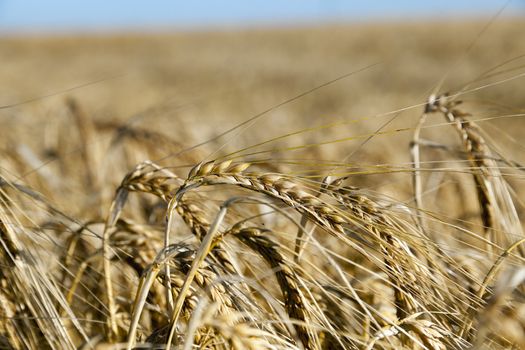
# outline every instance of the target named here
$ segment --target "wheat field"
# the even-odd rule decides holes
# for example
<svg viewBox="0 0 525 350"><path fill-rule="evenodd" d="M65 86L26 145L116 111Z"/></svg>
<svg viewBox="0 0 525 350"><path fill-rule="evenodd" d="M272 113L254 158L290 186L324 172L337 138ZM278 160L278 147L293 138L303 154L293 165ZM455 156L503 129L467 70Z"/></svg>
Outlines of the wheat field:
<svg viewBox="0 0 525 350"><path fill-rule="evenodd" d="M1 39L0 89L0 349L525 349L525 236L523 232L523 142L525 103L525 20L501 17L494 20L439 20L241 29L168 33L118 33L99 35L12 36Z"/></svg>

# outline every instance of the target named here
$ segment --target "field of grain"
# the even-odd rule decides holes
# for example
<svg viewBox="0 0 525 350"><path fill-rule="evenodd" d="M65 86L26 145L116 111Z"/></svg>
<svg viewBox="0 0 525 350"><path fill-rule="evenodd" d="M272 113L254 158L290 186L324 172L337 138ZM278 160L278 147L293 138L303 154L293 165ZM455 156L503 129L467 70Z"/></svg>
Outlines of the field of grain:
<svg viewBox="0 0 525 350"><path fill-rule="evenodd" d="M261 28L169 33L3 37L0 47L0 265L0 349L517 349L525 347L525 236L523 232L523 142L525 103L525 21L521 18L499 18L489 25L489 20L389 22L266 29Z"/></svg>

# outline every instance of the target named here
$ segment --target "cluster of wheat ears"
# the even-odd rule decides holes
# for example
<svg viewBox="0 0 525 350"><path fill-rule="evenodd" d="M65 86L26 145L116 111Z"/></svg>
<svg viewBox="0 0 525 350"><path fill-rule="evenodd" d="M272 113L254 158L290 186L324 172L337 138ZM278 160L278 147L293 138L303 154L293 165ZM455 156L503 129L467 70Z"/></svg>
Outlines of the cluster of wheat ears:
<svg viewBox="0 0 525 350"><path fill-rule="evenodd" d="M43 167L30 187L21 176L2 170L0 180L0 348L15 349L410 349L525 348L524 241L515 191L509 184L508 177L518 178L521 167L492 148L481 129L461 107L457 95L433 95L421 107L421 117L406 148L412 157L410 172L414 202L401 202L367 189L355 187L352 170L343 163L322 165L313 171L303 162L304 172L285 172L270 160L235 153L203 161L180 151L184 146L160 134L129 125L93 121L75 100L68 100L69 112L77 126L82 147L75 150L72 160L58 149L53 160L56 172L80 174L86 190L95 193L92 203L68 202L68 206L86 208L87 217L73 217L51 200L60 196L62 182ZM469 221L459 214L456 218L429 210L423 194L430 171L457 172L470 178L469 189L477 198L476 214ZM171 167L143 160L130 171L117 163L105 171L90 145L95 139L111 135L107 147L115 159L127 160L150 156L162 145L176 150ZM420 135L428 115L441 116L460 138L457 147L423 139ZM34 153L20 149L5 153L4 168L35 171ZM461 168L428 169L429 148L456 156ZM108 185L103 180L121 171L119 186Z"/></svg>

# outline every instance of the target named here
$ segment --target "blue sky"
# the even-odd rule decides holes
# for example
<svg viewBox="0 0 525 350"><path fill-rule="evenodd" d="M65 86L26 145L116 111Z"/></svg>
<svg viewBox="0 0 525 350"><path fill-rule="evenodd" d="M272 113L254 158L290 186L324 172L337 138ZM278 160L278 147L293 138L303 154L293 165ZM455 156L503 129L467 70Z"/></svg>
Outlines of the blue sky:
<svg viewBox="0 0 525 350"><path fill-rule="evenodd" d="M444 16L485 15L489 16L495 13L509 1L503 0L441 0L437 1L413 0L362 0L358 1L342 0L193 0L181 1L155 0L92 0L88 1L72 0L0 0L0 31L35 31L39 30L58 31L64 30L149 29L172 27L179 28L189 28L213 26L238 26L268 24L287 24L310 22L321 22L333 20L364 20L393 17L397 18L422 16L427 17ZM525 0L514 0L509 2L504 12L506 15L525 14Z"/></svg>

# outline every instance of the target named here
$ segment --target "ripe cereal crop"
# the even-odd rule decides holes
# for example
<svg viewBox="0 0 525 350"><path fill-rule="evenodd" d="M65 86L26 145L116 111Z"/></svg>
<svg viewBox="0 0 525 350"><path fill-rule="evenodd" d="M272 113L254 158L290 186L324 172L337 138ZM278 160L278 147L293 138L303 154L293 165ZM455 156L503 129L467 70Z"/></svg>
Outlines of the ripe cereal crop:
<svg viewBox="0 0 525 350"><path fill-rule="evenodd" d="M525 236L523 230L523 143L525 100L525 41L521 40L525 25L522 18L497 17L488 27L486 20L362 24L205 32L4 38L2 49L0 129L0 349L9 349L463 349L517 349L525 347Z"/></svg>

